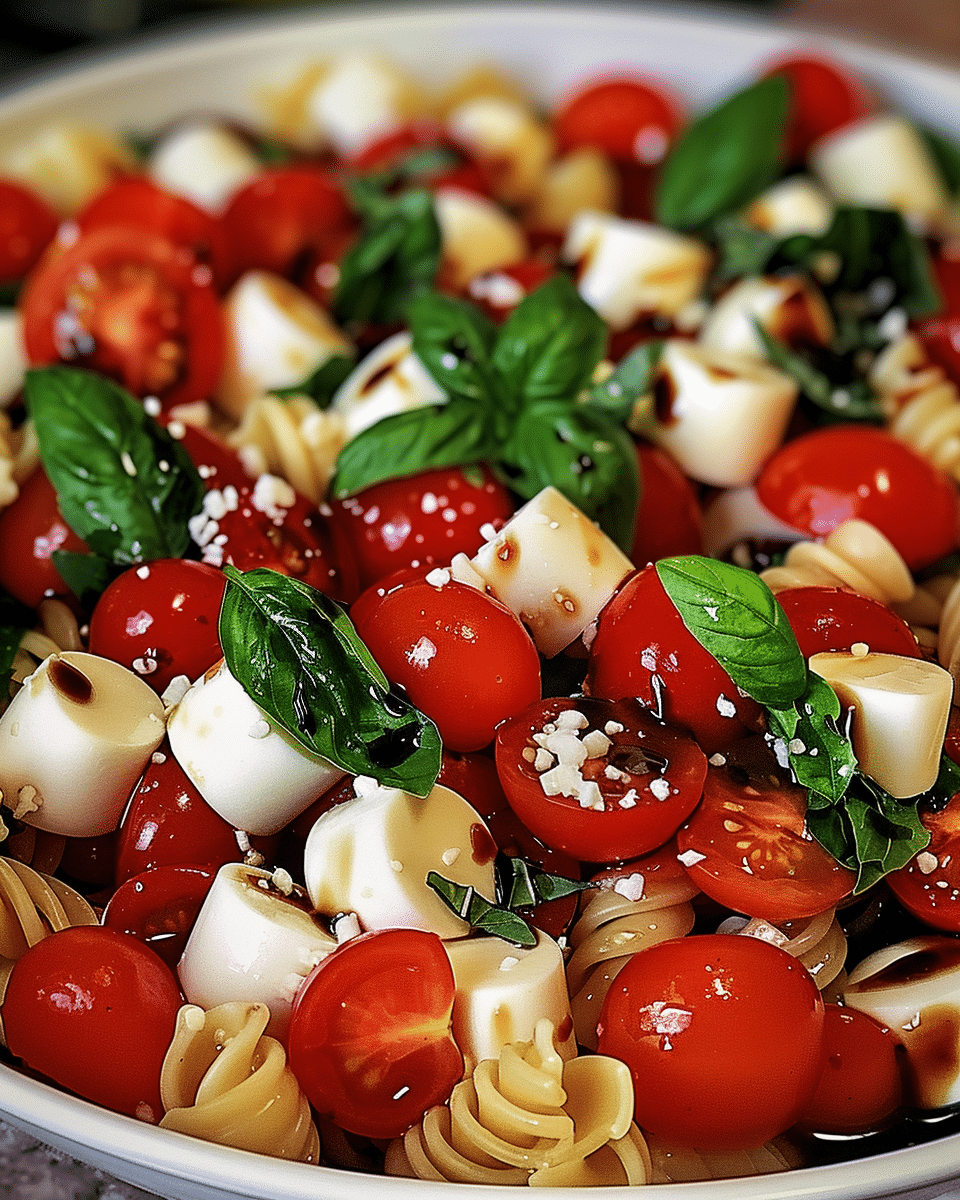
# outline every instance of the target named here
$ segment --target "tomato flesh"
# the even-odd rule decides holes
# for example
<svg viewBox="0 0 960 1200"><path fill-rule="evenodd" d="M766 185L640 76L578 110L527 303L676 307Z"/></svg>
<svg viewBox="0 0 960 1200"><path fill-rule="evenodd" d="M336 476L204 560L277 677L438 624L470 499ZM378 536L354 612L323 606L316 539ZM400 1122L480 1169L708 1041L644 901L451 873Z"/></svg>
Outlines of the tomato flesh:
<svg viewBox="0 0 960 1200"><path fill-rule="evenodd" d="M103 926L135 937L153 950L175 971L196 918L214 880L215 872L207 866L179 864L158 867L126 880L112 895L102 915Z"/></svg>
<svg viewBox="0 0 960 1200"><path fill-rule="evenodd" d="M34 265L54 237L59 222L57 215L48 203L30 188L14 180L0 179L0 283L12 283L21 280Z"/></svg>
<svg viewBox="0 0 960 1200"><path fill-rule="evenodd" d="M0 513L0 585L21 602L35 608L47 595L68 596L71 592L54 565L53 555L56 550L84 553L88 552L87 544L71 530L60 513L55 489L42 467L37 467L22 485L16 501Z"/></svg>

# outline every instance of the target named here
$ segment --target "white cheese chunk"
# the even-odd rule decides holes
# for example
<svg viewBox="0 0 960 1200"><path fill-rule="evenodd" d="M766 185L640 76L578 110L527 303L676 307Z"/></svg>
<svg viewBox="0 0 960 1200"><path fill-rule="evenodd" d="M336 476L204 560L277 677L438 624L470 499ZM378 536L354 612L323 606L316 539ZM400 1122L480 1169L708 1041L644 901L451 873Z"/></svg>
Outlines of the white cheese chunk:
<svg viewBox="0 0 960 1200"><path fill-rule="evenodd" d="M18 394L23 384L25 372L29 364L23 339L22 317L18 309L0 309L0 408L6 408Z"/></svg>
<svg viewBox="0 0 960 1200"><path fill-rule="evenodd" d="M779 181L758 196L741 214L750 225L778 237L784 237L800 234L819 236L826 232L832 221L835 208L834 203L820 184L807 175L796 174Z"/></svg>
<svg viewBox="0 0 960 1200"><path fill-rule="evenodd" d="M497 198L507 205L522 204L533 196L554 153L555 140L547 125L536 117L525 104L513 98L489 94L470 97L454 108L447 116L447 125L453 137L472 151L478 159L491 164L493 185Z"/></svg>
<svg viewBox="0 0 960 1200"><path fill-rule="evenodd" d="M136 163L132 155L119 139L103 132L90 130L65 121L51 124L42 124L28 137L12 146L0 161L0 173L20 181L39 193L63 216L73 216L95 195L121 173L136 171Z"/></svg>
<svg viewBox="0 0 960 1200"><path fill-rule="evenodd" d="M784 373L745 355L727 353L680 339L668 339L659 363L655 394L666 399L666 405L656 405L651 397L637 408L629 423L632 430L667 451L690 478L716 487L741 487L751 483L768 457L781 443L797 399L797 385Z"/></svg>
<svg viewBox="0 0 960 1200"><path fill-rule="evenodd" d="M698 296L704 284L711 260L710 250L702 241L655 225L588 209L577 214L570 223L561 253L563 261L576 265L578 289L582 297L616 330L626 329L641 316L675 316Z"/></svg>
<svg viewBox="0 0 960 1200"><path fill-rule="evenodd" d="M343 383L334 395L331 410L342 416L347 437L351 438L383 418L421 406L442 403L447 399L446 393L437 384L412 349L412 335L407 331L401 331L385 340L369 353Z"/></svg>
<svg viewBox="0 0 960 1200"><path fill-rule="evenodd" d="M332 321L324 309L302 290L280 276L261 270L253 270L246 273L233 287L223 303L227 337L225 362L216 397L218 407L235 419L240 420L253 399L271 389L298 385L334 355L351 355L351 343Z"/></svg>
<svg viewBox="0 0 960 1200"><path fill-rule="evenodd" d="M538 1020L550 1019L558 1032L558 1051L566 1060L577 1055L562 953L554 940L538 930L536 946L528 948L514 946L497 937L484 936L448 941L445 946L453 968L456 985L452 1022L454 1038L468 1062L474 1064L486 1058L498 1058L503 1047L513 1042L532 1040Z"/></svg>
<svg viewBox="0 0 960 1200"><path fill-rule="evenodd" d="M331 915L344 911L355 912L365 930L404 927L430 930L445 938L462 936L470 927L425 882L430 871L493 900L495 844L481 816L459 794L437 784L426 798L417 798L401 790L376 786L320 815L308 836L304 851L304 876L311 899L317 911Z"/></svg>
<svg viewBox="0 0 960 1200"><path fill-rule="evenodd" d="M809 661L810 669L830 683L844 707L854 709L850 735L861 769L895 798L909 798L927 791L936 781L952 697L953 683L951 674L933 662L877 652L860 655L838 651L815 654Z"/></svg>
<svg viewBox="0 0 960 1200"><path fill-rule="evenodd" d="M267 1034L284 1042L289 1024L292 1001L303 980L318 963L337 946L337 941L311 915L303 889L292 889L288 895L274 885L272 872L231 862L219 870L199 912L177 969L180 984L188 1000L206 1010L231 1001L266 1004L271 1011Z"/></svg>
<svg viewBox="0 0 960 1200"><path fill-rule="evenodd" d="M249 696L223 663L195 682L171 714L167 726L172 753L208 804L234 827L256 835L269 835L284 827L346 773L323 757L310 752L273 720Z"/></svg>
<svg viewBox="0 0 960 1200"><path fill-rule="evenodd" d="M726 489L718 493L705 507L703 525L704 552L710 557L721 558L740 543L777 541L789 544L808 536L806 532L795 528L778 519L761 503L753 485L743 487ZM749 567L750 561L736 564Z"/></svg>
<svg viewBox="0 0 960 1200"><path fill-rule="evenodd" d="M556 655L584 632L634 565L610 539L556 488L547 487L518 510L496 536L481 547L471 562L492 593L526 624L540 652L549 657Z"/></svg>
<svg viewBox="0 0 960 1200"><path fill-rule="evenodd" d="M747 355L762 360L769 357L756 327L757 323L776 340L792 345L800 341L805 345L828 347L833 335L833 321L822 294L801 275L780 277L746 277L738 281L724 293L710 310L699 332L698 343L718 350Z"/></svg>
<svg viewBox="0 0 960 1200"><path fill-rule="evenodd" d="M419 89L386 58L365 52L353 51L342 55L328 66L305 98L305 107L308 121L320 138L342 154L357 153L375 139L414 116L423 105Z"/></svg>
<svg viewBox="0 0 960 1200"><path fill-rule="evenodd" d="M262 172L262 165L245 140L222 124L211 122L180 124L156 144L148 163L148 175L161 187L188 200L215 215L223 210L235 192Z"/></svg>
<svg viewBox="0 0 960 1200"><path fill-rule="evenodd" d="M441 276L453 291L463 290L476 275L519 262L527 257L528 245L525 233L519 223L498 204L476 193L453 187L441 187L434 192L434 206L442 237L442 253Z"/></svg>
<svg viewBox="0 0 960 1200"><path fill-rule="evenodd" d="M48 657L26 681L0 719L0 791L5 805L30 826L70 837L90 837L109 833L117 827L128 798L164 734L164 710L158 695L135 673L109 659L77 651L65 651Z"/></svg>

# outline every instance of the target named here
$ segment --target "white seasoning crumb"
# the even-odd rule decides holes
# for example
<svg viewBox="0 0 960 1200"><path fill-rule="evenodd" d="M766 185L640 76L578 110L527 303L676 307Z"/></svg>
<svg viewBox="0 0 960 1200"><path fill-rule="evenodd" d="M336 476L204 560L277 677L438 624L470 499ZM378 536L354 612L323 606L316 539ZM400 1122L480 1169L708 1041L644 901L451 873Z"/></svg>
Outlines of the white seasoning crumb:
<svg viewBox="0 0 960 1200"><path fill-rule="evenodd" d="M542 773L551 769L555 764L554 756L547 750L543 748L538 748L532 760L534 768L538 773Z"/></svg>
<svg viewBox="0 0 960 1200"><path fill-rule="evenodd" d="M731 718L735 717L737 712L736 705L728 698L722 694L717 698L716 705L716 709L720 715L727 718Z"/></svg>
<svg viewBox="0 0 960 1200"><path fill-rule="evenodd" d="M801 755L806 752L807 748L804 742L799 738L793 738L789 744L789 750L792 755Z"/></svg>
<svg viewBox="0 0 960 1200"><path fill-rule="evenodd" d="M514 956L506 956L501 962L499 969L501 971L510 971L519 964L520 959Z"/></svg>
<svg viewBox="0 0 960 1200"><path fill-rule="evenodd" d="M238 849L243 853L247 853L251 848L251 844L249 840L249 836L246 831L238 829L234 831Z"/></svg>
<svg viewBox="0 0 960 1200"><path fill-rule="evenodd" d="M205 1014L202 1008L192 1005L185 1005L182 1014L184 1023L191 1032L197 1033L203 1030L205 1022Z"/></svg>
<svg viewBox="0 0 960 1200"><path fill-rule="evenodd" d="M691 849L682 853L677 856L679 862L686 867L690 867L705 860L707 856L695 850Z"/></svg>
<svg viewBox="0 0 960 1200"><path fill-rule="evenodd" d="M390 860L390 865L392 870L397 873L401 873L403 870L403 863L399 860Z"/></svg>
<svg viewBox="0 0 960 1200"><path fill-rule="evenodd" d="M637 802L637 793L635 789L631 788L618 802L620 808L625 809L629 809L636 806Z"/></svg>
<svg viewBox="0 0 960 1200"><path fill-rule="evenodd" d="M587 751L587 757L592 759L605 756L612 744L610 738L598 730L592 730L583 737L583 744Z"/></svg>
<svg viewBox="0 0 960 1200"><path fill-rule="evenodd" d="M645 876L639 872L634 872L630 876L618 879L615 883L612 890L616 893L631 901L637 901L643 898L645 890Z"/></svg>
<svg viewBox="0 0 960 1200"><path fill-rule="evenodd" d="M557 716L555 722L556 728L561 729L569 729L580 730L588 727L589 721L585 714L575 708L570 709L563 709ZM547 731L547 725L543 727Z"/></svg>
<svg viewBox="0 0 960 1200"><path fill-rule="evenodd" d="M436 568L428 572L424 580L433 587L441 588L451 580L451 574L449 568Z"/></svg>
<svg viewBox="0 0 960 1200"><path fill-rule="evenodd" d="M869 646L865 643L861 641L860 642L856 642L851 645L851 654L856 657L861 658L866 656L870 653Z"/></svg>
<svg viewBox="0 0 960 1200"><path fill-rule="evenodd" d="M611 737L616 734L624 731L624 727L622 723L612 720L608 720L604 726L604 733Z"/></svg>
<svg viewBox="0 0 960 1200"><path fill-rule="evenodd" d="M151 762L155 765L160 765L166 762L167 758L166 754L159 750L152 753L151 758Z"/></svg>
<svg viewBox="0 0 960 1200"><path fill-rule="evenodd" d="M287 870L283 868L276 868L271 877L271 881L274 887L282 894L289 897L293 892L294 886L293 878Z"/></svg>
<svg viewBox="0 0 960 1200"><path fill-rule="evenodd" d="M725 756L721 753L717 752L710 757L709 764L718 767L725 766L727 761Z"/></svg>
<svg viewBox="0 0 960 1200"><path fill-rule="evenodd" d="M152 396L148 396L143 399L143 408L148 415L155 418L159 416L162 411L162 406L158 397Z"/></svg>
<svg viewBox="0 0 960 1200"><path fill-rule="evenodd" d="M331 931L339 945L360 934L361 929L358 917L354 912L338 914L331 922Z"/></svg>
<svg viewBox="0 0 960 1200"><path fill-rule="evenodd" d="M463 851L458 847L450 847L442 852L441 859L445 866L452 866L458 859Z"/></svg>
<svg viewBox="0 0 960 1200"><path fill-rule="evenodd" d="M267 721L261 717L252 724L248 730L248 736L255 739L260 740L268 736L270 732L270 727Z"/></svg>
<svg viewBox="0 0 960 1200"><path fill-rule="evenodd" d="M131 477L137 477L137 468L131 456L128 451L123 451L120 456L121 460L121 464L126 474Z"/></svg>
<svg viewBox="0 0 960 1200"><path fill-rule="evenodd" d="M147 580L150 576L150 568L146 564L136 569L136 576L142 580Z"/></svg>
<svg viewBox="0 0 960 1200"><path fill-rule="evenodd" d="M422 636L415 645L406 651L406 658L412 666L424 669L428 667L430 662L437 655L437 646L427 636Z"/></svg>
<svg viewBox="0 0 960 1200"><path fill-rule="evenodd" d="M370 776L357 775L354 781L354 792L357 797L372 795L379 787L377 780Z"/></svg>
<svg viewBox="0 0 960 1200"><path fill-rule="evenodd" d="M939 864L936 856L926 850L919 853L916 857L916 865L918 869L922 874L926 875L930 874L938 868Z"/></svg>
<svg viewBox="0 0 960 1200"><path fill-rule="evenodd" d="M669 783L666 779L658 777L651 781L649 788L650 792L660 801L664 801L668 799L671 791Z"/></svg>

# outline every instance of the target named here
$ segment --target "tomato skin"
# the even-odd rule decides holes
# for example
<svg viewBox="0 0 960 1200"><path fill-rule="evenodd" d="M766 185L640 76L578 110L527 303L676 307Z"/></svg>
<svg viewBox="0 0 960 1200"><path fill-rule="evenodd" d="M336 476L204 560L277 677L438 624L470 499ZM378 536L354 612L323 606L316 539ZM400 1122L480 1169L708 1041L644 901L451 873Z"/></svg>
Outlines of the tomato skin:
<svg viewBox="0 0 960 1200"><path fill-rule="evenodd" d="M634 565L643 566L662 558L678 555L703 554L703 514L695 487L672 458L659 448L644 442L637 442L636 449L642 483L642 493L636 521L636 529L630 557Z"/></svg>
<svg viewBox="0 0 960 1200"><path fill-rule="evenodd" d="M581 859L597 863L609 863L635 858L655 850L670 838L699 802L707 769L707 759L695 741L680 730L664 725L636 702L557 698L537 702L497 728L496 757L498 772L508 802L526 826L547 845ZM575 797L546 794L543 775L537 771L533 761L545 726L555 726L562 712L580 712L589 720L589 730L605 730L612 721L623 729L610 732L611 746L605 755L584 761L580 773L600 786L604 809L584 808ZM609 777L606 772L608 765L627 773L628 778ZM633 802L625 808L620 801L626 796Z"/></svg>
<svg viewBox="0 0 960 1200"><path fill-rule="evenodd" d="M601 149L616 160L650 166L659 163L684 124L684 115L678 100L660 84L639 76L625 76L602 79L586 84L566 99L554 116L553 123L561 148L567 150L585 146Z"/></svg>
<svg viewBox="0 0 960 1200"><path fill-rule="evenodd" d="M156 395L167 408L211 395L224 365L225 327L210 268L198 262L188 249L152 232L116 225L95 227L68 245L55 244L26 279L20 297L26 352L31 364L69 363L89 367L113 378L137 396Z"/></svg>
<svg viewBox="0 0 960 1200"><path fill-rule="evenodd" d="M905 621L881 602L845 587L811 586L784 589L777 593L777 599L789 620L804 659L820 652L838 650L849 651L853 643L862 642L868 645L871 651L916 658L922 655L915 635Z"/></svg>
<svg viewBox="0 0 960 1200"><path fill-rule="evenodd" d="M203 902L215 878L215 871L206 866L177 864L158 867L126 880L112 895L102 915L101 922L104 926L135 937L157 953L171 969L175 970Z"/></svg>
<svg viewBox="0 0 960 1200"><path fill-rule="evenodd" d="M42 467L38 466L21 485L17 500L0 513L0 585L21 602L35 608L46 595L70 596L70 591L53 564L52 553L58 549L80 553L88 552L87 544L71 530L60 514L56 492Z"/></svg>
<svg viewBox="0 0 960 1200"><path fill-rule="evenodd" d="M159 1092L160 1068L174 1031L175 1019L183 998L172 971L155 952L131 936L100 926L81 926L62 929L32 946L14 965L4 1001L3 1016L8 1048L29 1067L75 1093L114 1111L157 1124L163 1115Z"/></svg>
<svg viewBox="0 0 960 1200"><path fill-rule="evenodd" d="M960 793L938 812L922 807L919 813L921 824L930 834L930 843L905 866L887 876L886 881L896 897L909 912L931 927L951 933L960 933Z"/></svg>
<svg viewBox="0 0 960 1200"><path fill-rule="evenodd" d="M909 446L880 429L854 425L835 425L808 432L788 442L768 460L755 483L758 499L775 517L815 537L825 536L845 520L856 517L875 525L892 543L914 572L951 553L957 544L960 509L956 484Z"/></svg>
<svg viewBox="0 0 960 1200"><path fill-rule="evenodd" d="M643 707L658 711L657 677L662 683L662 717L667 723L689 729L708 755L719 750L757 727L763 710L752 699L740 696L729 675L688 630L651 564L628 579L600 613L596 636L591 645L585 689L592 696L613 699L636 697ZM736 707L733 716L722 715L729 710L726 701Z"/></svg>
<svg viewBox="0 0 960 1200"><path fill-rule="evenodd" d="M844 64L833 58L810 54L784 57L771 64L764 75L785 75L790 87L790 106L786 131L786 150L789 162L799 162L805 158L813 145L819 139L869 115L876 110L877 102L863 80Z"/></svg>
<svg viewBox="0 0 960 1200"><path fill-rule="evenodd" d="M619 1058L629 1066L635 1082L635 1120L639 1126L673 1144L705 1150L736 1150L757 1147L789 1128L809 1103L825 1065L823 1002L811 976L797 960L775 946L747 935L695 935L667 941L636 954L617 976L606 999L598 1029L600 1053Z"/></svg>
<svg viewBox="0 0 960 1200"><path fill-rule="evenodd" d="M238 454L220 438L206 429L171 418L168 413L161 413L158 420L183 447L198 470L207 490L222 489L231 486L240 489L254 485L255 479L246 469Z"/></svg>
<svg viewBox="0 0 960 1200"><path fill-rule="evenodd" d="M380 482L331 506L350 539L362 588L366 588L402 567L449 563L458 552L473 555L486 540L482 528L499 529L513 514L515 507L509 492L484 465L478 482L461 468L426 470L412 476Z"/></svg>
<svg viewBox="0 0 960 1200"><path fill-rule="evenodd" d="M464 1062L449 1030L456 984L442 940L430 931L393 929L359 935L334 950L309 975L294 1000L288 1041L289 1063L313 1107L348 1131L377 1139L400 1136L433 1105L444 1101L461 1077Z"/></svg>
<svg viewBox="0 0 960 1200"><path fill-rule="evenodd" d="M815 1093L799 1119L799 1126L812 1131L842 1135L858 1135L883 1128L903 1105L904 1087L901 1063L905 1048L892 1031L859 1010L834 1004L826 1004L824 1029L827 1053L827 1063Z"/></svg>
<svg viewBox="0 0 960 1200"><path fill-rule="evenodd" d="M182 559L161 559L128 569L109 585L98 601L90 618L89 651L118 662L139 675L161 695L175 676L186 675L193 681L223 656L218 635L218 617L227 579L221 572L205 564Z"/></svg>
<svg viewBox="0 0 960 1200"><path fill-rule="evenodd" d="M412 703L437 723L445 747L457 751L476 751L491 743L497 723L516 714L540 696L540 659L531 637L516 616L499 601L468 585L452 581L436 587L421 577L382 593L380 588L368 589L353 608L352 615L357 631L389 680L403 688Z"/></svg>
<svg viewBox="0 0 960 1200"><path fill-rule="evenodd" d="M677 845L689 876L706 895L735 911L774 922L812 916L825 911L852 893L856 878L804 830L807 804L806 790L790 781L760 739L753 739L729 751L726 766L710 765L700 806L677 834Z"/></svg>
<svg viewBox="0 0 960 1200"><path fill-rule="evenodd" d="M432 190L443 187L457 187L483 195L491 195L490 182L482 166L477 162L466 148L455 143L441 124L429 119L418 119L402 124L370 142L348 159L350 169L361 174L378 172L402 166L405 160L426 149L437 148L447 151L451 159L450 163L413 176L415 186L427 187Z"/></svg>
<svg viewBox="0 0 960 1200"><path fill-rule="evenodd" d="M37 193L25 185L11 179L0 179L0 283L13 283L22 279L34 265L54 237L59 223L58 216L50 205Z"/></svg>

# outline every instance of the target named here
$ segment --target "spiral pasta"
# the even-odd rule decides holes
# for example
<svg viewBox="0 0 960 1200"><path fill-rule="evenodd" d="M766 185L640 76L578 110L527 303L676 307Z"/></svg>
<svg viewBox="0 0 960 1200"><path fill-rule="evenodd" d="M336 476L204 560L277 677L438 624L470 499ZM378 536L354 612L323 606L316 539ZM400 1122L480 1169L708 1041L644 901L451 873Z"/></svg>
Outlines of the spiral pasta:
<svg viewBox="0 0 960 1200"><path fill-rule="evenodd" d="M12 504L19 494L19 485L32 472L39 462L38 444L33 424L28 420L15 430L6 412L0 412L0 510Z"/></svg>
<svg viewBox="0 0 960 1200"><path fill-rule="evenodd" d="M286 1159L317 1163L319 1159L319 1139L307 1101L288 1065L284 1048L275 1039L263 1036L270 1014L266 1005L229 1002L205 1012L196 1005L184 1005L179 1012L174 1036L165 1058L161 1074L161 1097L165 1111L161 1125L205 1140Z"/></svg>
<svg viewBox="0 0 960 1200"><path fill-rule="evenodd" d="M545 1018L538 1023L532 1041L507 1045L497 1059L486 1059L454 1089L447 1104L431 1108L420 1123L387 1147L386 1173L439 1181L545 1186L637 1185L650 1179L650 1160L643 1137L632 1121L633 1091L629 1070L617 1060L594 1054L565 1062L556 1050L554 1025Z"/></svg>
<svg viewBox="0 0 960 1200"><path fill-rule="evenodd" d="M671 1145L652 1135L646 1135L652 1166L652 1183L681 1183L777 1173L800 1166L800 1154L784 1139L778 1139L751 1150L707 1152Z"/></svg>
<svg viewBox="0 0 960 1200"><path fill-rule="evenodd" d="M616 974L636 952L672 938L686 935L694 924L694 910L691 901L699 889L685 876L670 877L662 881L655 876L635 875L610 887L601 887L592 893L570 934L570 942L573 952L567 964L567 976L573 1018L578 1042L592 1051L597 1045L596 1028L603 1002Z"/></svg>
<svg viewBox="0 0 960 1200"><path fill-rule="evenodd" d="M783 921L775 923L753 917L739 932L771 942L803 963L826 998L834 998L842 989L845 978L844 965L847 953L847 939L833 908L812 917Z"/></svg>
<svg viewBox="0 0 960 1200"><path fill-rule="evenodd" d="M892 342L879 354L872 367L868 378L888 410L887 428L891 433L955 479L960 481L960 392L941 367L931 361L920 339L909 332Z"/></svg>

